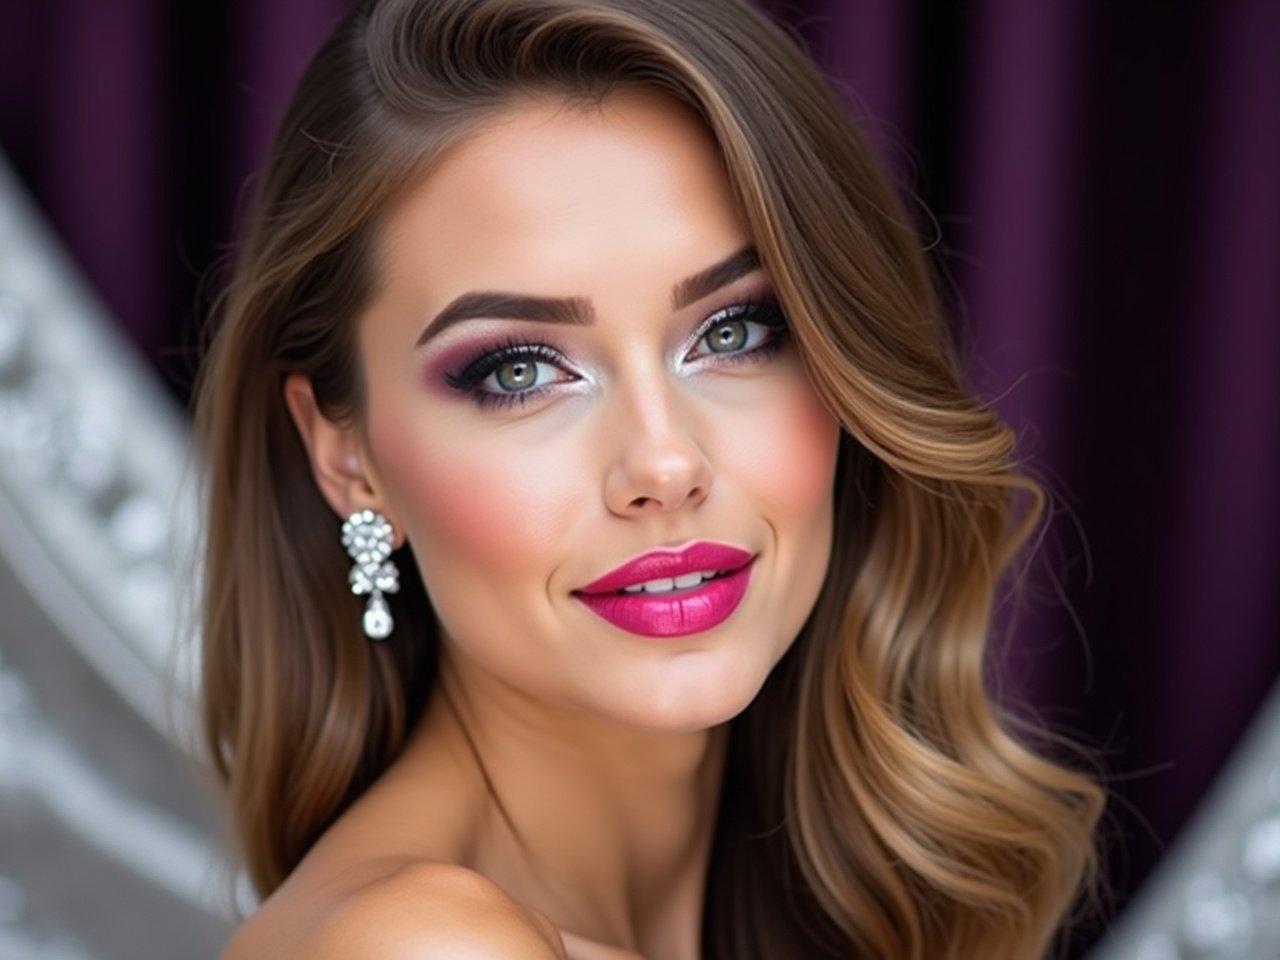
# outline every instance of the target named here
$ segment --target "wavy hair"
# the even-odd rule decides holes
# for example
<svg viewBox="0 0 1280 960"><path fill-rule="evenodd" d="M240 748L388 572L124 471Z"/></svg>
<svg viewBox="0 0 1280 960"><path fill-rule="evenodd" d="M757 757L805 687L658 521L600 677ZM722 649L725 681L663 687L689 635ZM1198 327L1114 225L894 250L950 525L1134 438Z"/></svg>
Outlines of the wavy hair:
<svg viewBox="0 0 1280 960"><path fill-rule="evenodd" d="M361 429L366 414L352 327L374 280L369 249L381 214L442 149L520 96L549 93L583 110L624 86L657 88L693 107L711 131L812 383L841 423L833 541L827 580L802 630L752 703L734 720L703 908L703 954L709 958L868 957L890 960L1022 960L1042 956L1101 875L1095 833L1107 796L1095 775L1031 741L1087 752L998 704L987 675L998 584L1033 547L1050 488L1013 457L1014 434L964 383L964 372L916 230L832 89L796 37L745 0L364 0L346 14L308 65L276 133L225 288L214 307L193 402L204 519L200 592L202 742L226 795L237 851L258 894L273 892L323 832L398 754L438 675L438 627L410 551L398 551L404 586L390 601L400 630L376 645L352 634L361 602L346 589L347 560L281 393L288 373L306 374L325 417Z"/></svg>

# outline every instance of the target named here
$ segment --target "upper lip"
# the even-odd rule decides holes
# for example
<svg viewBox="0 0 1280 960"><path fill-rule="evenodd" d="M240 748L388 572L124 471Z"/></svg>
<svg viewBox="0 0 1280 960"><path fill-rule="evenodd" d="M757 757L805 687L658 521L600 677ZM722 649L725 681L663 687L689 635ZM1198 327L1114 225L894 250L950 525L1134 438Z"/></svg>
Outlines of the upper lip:
<svg viewBox="0 0 1280 960"><path fill-rule="evenodd" d="M672 578L696 571L726 571L742 567L755 557L750 551L727 544L702 540L691 543L680 549L653 550L630 560L574 592L587 594L608 593L651 580L663 578Z"/></svg>

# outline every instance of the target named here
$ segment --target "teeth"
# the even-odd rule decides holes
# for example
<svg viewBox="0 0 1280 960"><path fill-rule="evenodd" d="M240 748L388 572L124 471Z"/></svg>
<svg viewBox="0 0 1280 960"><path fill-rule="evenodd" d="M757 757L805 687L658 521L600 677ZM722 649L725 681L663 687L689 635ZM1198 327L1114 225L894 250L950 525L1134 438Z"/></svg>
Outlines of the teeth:
<svg viewBox="0 0 1280 960"><path fill-rule="evenodd" d="M695 572L673 578L662 578L648 581L624 588L622 592L631 594L643 592L651 594L663 593L696 586L705 580L716 576L718 571L711 570Z"/></svg>

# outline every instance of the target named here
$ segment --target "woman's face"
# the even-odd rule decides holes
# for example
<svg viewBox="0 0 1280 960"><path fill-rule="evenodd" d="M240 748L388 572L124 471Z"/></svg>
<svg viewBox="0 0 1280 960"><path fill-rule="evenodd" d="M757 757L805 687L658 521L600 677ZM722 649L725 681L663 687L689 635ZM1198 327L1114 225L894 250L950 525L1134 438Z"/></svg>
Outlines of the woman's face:
<svg viewBox="0 0 1280 960"><path fill-rule="evenodd" d="M657 95L628 92L591 114L545 99L512 105L446 153L384 218L378 246L379 291L360 321L359 342L368 390L367 468L398 532L407 537L439 620L446 655L544 702L651 729L693 730L721 723L747 707L808 616L826 574L833 514L833 486L839 427L814 392L776 311L747 303L772 300L769 276L749 260L679 306L682 281L741 252L751 241L710 134L682 107ZM675 636L645 636L605 620L572 592L639 554L700 540L731 544L755 556L745 594L731 614L710 628ZM510 317L494 300L421 340L434 319L459 297L474 292L573 300L582 323ZM511 345L535 350L487 365L481 359ZM563 305L544 313L560 320L574 311Z"/></svg>

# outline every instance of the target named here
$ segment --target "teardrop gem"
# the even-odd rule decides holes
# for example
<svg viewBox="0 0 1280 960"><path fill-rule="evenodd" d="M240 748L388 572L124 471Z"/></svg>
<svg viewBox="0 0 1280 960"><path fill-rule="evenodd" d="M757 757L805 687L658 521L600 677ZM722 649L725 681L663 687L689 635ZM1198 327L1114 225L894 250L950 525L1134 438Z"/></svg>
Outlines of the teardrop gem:
<svg viewBox="0 0 1280 960"><path fill-rule="evenodd" d="M388 605L380 592L375 591L368 600L363 616L363 626L365 634L373 639L384 639L389 635L393 627L393 622Z"/></svg>

